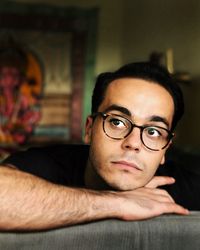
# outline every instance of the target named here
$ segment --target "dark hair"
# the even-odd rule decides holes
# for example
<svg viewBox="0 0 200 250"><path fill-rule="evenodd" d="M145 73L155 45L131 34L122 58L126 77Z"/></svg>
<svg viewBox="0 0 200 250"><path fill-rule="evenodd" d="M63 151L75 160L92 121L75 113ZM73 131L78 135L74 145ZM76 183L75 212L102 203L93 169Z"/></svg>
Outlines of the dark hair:
<svg viewBox="0 0 200 250"><path fill-rule="evenodd" d="M124 78L137 78L145 80L159 84L163 87L169 92L173 99L174 105L174 112L171 130L174 130L178 122L181 118L184 112L184 103L182 91L176 82L173 77L164 67L148 62L138 62L134 63L131 63L123 66L116 71L112 72L108 72L100 74L97 78L96 84L94 88L92 99L92 113L98 112L98 108L104 99L107 88L111 82L117 79Z"/></svg>

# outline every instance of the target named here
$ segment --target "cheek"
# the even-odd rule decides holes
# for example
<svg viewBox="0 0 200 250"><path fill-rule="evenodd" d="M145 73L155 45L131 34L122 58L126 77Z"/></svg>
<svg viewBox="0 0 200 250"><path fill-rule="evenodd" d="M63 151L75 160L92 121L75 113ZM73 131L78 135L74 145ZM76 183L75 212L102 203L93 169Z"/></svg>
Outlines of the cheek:
<svg viewBox="0 0 200 250"><path fill-rule="evenodd" d="M92 130L91 137L90 152L90 156L93 166L96 166L101 161L103 153L105 146L104 147L104 142L103 135L99 127L100 126L95 125Z"/></svg>
<svg viewBox="0 0 200 250"><path fill-rule="evenodd" d="M104 132L103 129L102 123L99 120L98 122L94 124L91 133L91 143L93 147L97 152L98 150L100 155L101 151L105 151L105 149L110 147L111 142Z"/></svg>
<svg viewBox="0 0 200 250"><path fill-rule="evenodd" d="M90 146L90 154L89 156L91 165L96 172L100 176L102 176L102 172L104 173L107 168L107 163L106 165L107 159L106 161L107 157L105 150L104 152L104 147L100 146L102 144L98 143L92 143Z"/></svg>
<svg viewBox="0 0 200 250"><path fill-rule="evenodd" d="M112 157L119 151L119 148L116 147L116 143L113 143L113 140L107 137L103 131L103 129L101 128L93 130L91 137L90 152L90 159L92 164L95 169L108 169L109 162ZM98 130L98 134L97 132Z"/></svg>
<svg viewBox="0 0 200 250"><path fill-rule="evenodd" d="M138 159L144 166L145 171L144 172L144 176L146 176L145 178L149 179L150 178L154 175L157 170L159 166L162 162L164 156L164 152L162 151L156 151L158 152L150 151L145 149L141 154L139 158Z"/></svg>
<svg viewBox="0 0 200 250"><path fill-rule="evenodd" d="M101 135L101 133L96 134L92 133L90 149L90 154L93 161L94 164L95 162L95 165L100 164L102 165L106 160L108 153L108 147L105 141L104 135Z"/></svg>
<svg viewBox="0 0 200 250"><path fill-rule="evenodd" d="M161 163L162 165L163 157L164 157L163 153L161 154L157 154L159 155L153 154L152 155L150 160L149 158L149 166L151 166L149 171L150 173L150 171L154 174L158 168ZM147 163L147 169L148 167L148 161Z"/></svg>

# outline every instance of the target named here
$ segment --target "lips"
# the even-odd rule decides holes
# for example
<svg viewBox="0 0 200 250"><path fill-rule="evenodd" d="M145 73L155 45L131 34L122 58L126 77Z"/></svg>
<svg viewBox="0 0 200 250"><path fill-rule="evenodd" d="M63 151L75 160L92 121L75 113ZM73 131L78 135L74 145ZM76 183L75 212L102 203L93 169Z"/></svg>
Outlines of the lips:
<svg viewBox="0 0 200 250"><path fill-rule="evenodd" d="M111 163L115 164L115 165L125 169L135 169L141 171L143 170L136 165L136 164L124 161L114 161Z"/></svg>

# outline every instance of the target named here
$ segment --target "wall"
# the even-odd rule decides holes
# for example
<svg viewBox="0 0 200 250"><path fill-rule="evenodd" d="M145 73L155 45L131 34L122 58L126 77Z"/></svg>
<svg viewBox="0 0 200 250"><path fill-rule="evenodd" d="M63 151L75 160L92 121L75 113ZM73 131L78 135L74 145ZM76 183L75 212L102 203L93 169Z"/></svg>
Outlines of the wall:
<svg viewBox="0 0 200 250"><path fill-rule="evenodd" d="M200 72L199 68L200 62L200 32L199 28L200 18L200 1L198 0L138 0L116 0L115 2L106 0L14 0L20 2L45 3L52 4L70 6L78 6L86 8L95 6L100 8L99 19L98 42L97 46L95 74L105 71L117 68L122 64L132 61L139 61L148 59L149 54L155 50L165 52L168 48L172 48L174 53L174 67L176 71L186 71L190 72L192 79L191 84L186 85L181 85L185 96L186 104L186 114L181 124L178 128L176 143L182 146L190 148L200 149L200 130L197 129L200 127L200 115L199 117L200 104L199 100L200 94Z"/></svg>
<svg viewBox="0 0 200 250"><path fill-rule="evenodd" d="M11 0L14 2L18 2L34 4L44 4L60 6L73 6L85 8L90 8L95 7L99 8L99 16L97 36L96 61L95 72L95 76L100 73L106 71L116 69L122 63L121 58L121 37L123 10L123 0L116 0L114 6L111 1L103 0L88 0L84 1L80 0ZM90 82L87 81L87 87L85 90L84 97L85 99L83 107L83 118L82 127L84 127L86 117L90 114L91 106L91 97L94 84L94 81Z"/></svg>
<svg viewBox="0 0 200 250"><path fill-rule="evenodd" d="M79 0L12 0L13 2L34 3L46 4L50 4L60 6L74 6L86 8L94 7L98 7L100 11L99 12L99 24L97 48L97 52L95 72L97 74L104 71L117 68L121 63L121 37L123 10L123 0L116 0L114 5L112 1L102 0L85 0L87 1Z"/></svg>
<svg viewBox="0 0 200 250"><path fill-rule="evenodd" d="M192 79L191 84L181 84L185 96L186 104L186 111L184 119L178 129L177 144L189 148L191 147L200 149L200 130L198 129L200 126L200 114L199 116L200 104L199 100L200 96L200 31L199 27L200 21L200 2L197 0L186 1L188 0L153 0L149 1L141 0L127 0L125 6L123 22L124 27L122 35L122 61L125 62L146 60L151 52L155 50L165 52L168 48L172 48L174 53L174 67L176 71L186 71L190 72Z"/></svg>

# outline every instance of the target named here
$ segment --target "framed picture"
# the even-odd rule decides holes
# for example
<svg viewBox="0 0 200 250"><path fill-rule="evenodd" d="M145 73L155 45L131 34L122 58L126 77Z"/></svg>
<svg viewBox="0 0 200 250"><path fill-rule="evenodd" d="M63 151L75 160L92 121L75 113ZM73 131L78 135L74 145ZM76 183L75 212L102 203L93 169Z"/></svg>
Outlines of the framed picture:
<svg viewBox="0 0 200 250"><path fill-rule="evenodd" d="M26 64L25 69L21 78L20 88L10 89L9 91L13 93L12 101L7 106L8 100L5 94L8 87L0 83L0 95L2 98L2 106L5 111L9 107L10 113L6 116L6 112L0 111L0 144L9 144L38 143L59 141L81 141L82 135L82 123L84 115L88 112L89 102L88 97L91 93L93 87L94 75L95 53L98 9L93 9L67 8L43 5L36 5L5 2L0 2L0 71L6 67L13 67L12 63L5 64L5 55L1 56L1 51L15 50L22 51L26 58ZM16 96L24 98L26 103L26 109L22 109ZM25 139L17 141L16 133L19 139L23 134ZM26 110L34 110L34 115L29 112ZM16 119L11 118L14 112ZM26 131L27 122L30 128ZM10 61L14 62L11 56ZM11 132L10 127L14 128Z"/></svg>

